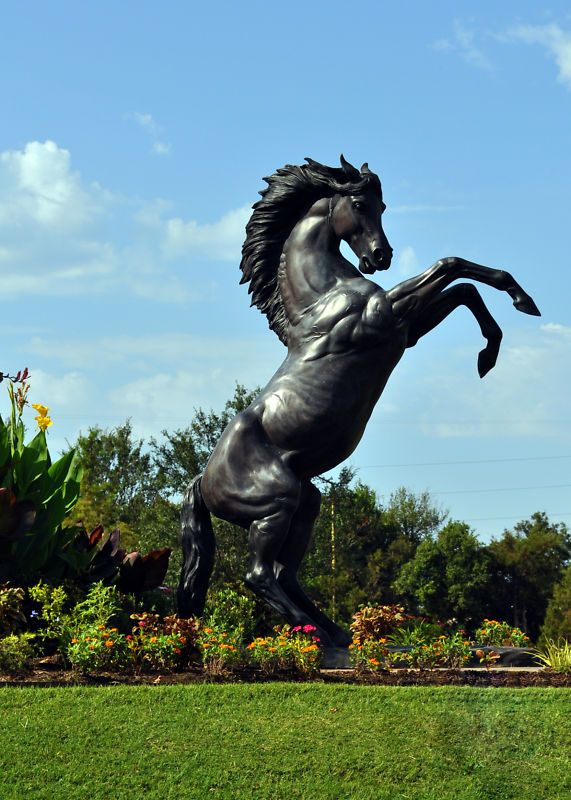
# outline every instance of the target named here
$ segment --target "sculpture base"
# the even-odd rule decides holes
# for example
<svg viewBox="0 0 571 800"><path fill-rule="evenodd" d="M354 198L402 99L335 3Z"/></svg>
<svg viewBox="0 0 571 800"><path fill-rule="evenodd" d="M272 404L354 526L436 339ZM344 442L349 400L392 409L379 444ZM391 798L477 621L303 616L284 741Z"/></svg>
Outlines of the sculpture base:
<svg viewBox="0 0 571 800"><path fill-rule="evenodd" d="M322 656L322 663L321 665L323 669L347 669L351 668L349 652L347 648L337 647L328 647L323 649Z"/></svg>

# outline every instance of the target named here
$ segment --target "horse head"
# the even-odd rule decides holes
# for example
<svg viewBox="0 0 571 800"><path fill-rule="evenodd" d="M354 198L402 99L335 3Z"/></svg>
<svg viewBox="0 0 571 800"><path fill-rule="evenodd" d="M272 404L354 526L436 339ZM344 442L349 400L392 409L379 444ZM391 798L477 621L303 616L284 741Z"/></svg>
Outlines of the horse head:
<svg viewBox="0 0 571 800"><path fill-rule="evenodd" d="M359 260L359 269L366 274L371 274L378 270L387 270L391 263L393 251L383 230L381 217L386 207L383 202L380 182L377 176L369 170L366 162L361 168L360 172L341 156L342 168L349 178L356 180L371 176L371 180L367 181L362 189L350 194L337 194L330 198L329 221L335 235L347 242Z"/></svg>

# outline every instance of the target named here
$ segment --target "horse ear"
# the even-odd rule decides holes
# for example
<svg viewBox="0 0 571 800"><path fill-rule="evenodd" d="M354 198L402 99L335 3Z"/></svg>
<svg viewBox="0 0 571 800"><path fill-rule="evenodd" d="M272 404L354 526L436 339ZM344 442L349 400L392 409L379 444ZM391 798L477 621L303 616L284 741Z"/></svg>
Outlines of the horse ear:
<svg viewBox="0 0 571 800"><path fill-rule="evenodd" d="M369 174L370 172L367 161L361 166L361 174Z"/></svg>
<svg viewBox="0 0 571 800"><path fill-rule="evenodd" d="M348 178L352 180L360 179L361 175L359 171L344 158L343 153L340 156L340 161L343 171Z"/></svg>

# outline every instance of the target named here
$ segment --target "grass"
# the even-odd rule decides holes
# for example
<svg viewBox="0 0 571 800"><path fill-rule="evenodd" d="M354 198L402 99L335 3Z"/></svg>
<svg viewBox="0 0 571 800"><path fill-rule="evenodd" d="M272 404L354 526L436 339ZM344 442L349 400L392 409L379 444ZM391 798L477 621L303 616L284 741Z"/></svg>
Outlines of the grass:
<svg viewBox="0 0 571 800"><path fill-rule="evenodd" d="M200 800L207 797L236 800L325 800L488 800L492 798L527 800L563 800L571 796L571 691L564 689L477 689L466 687L380 687L280 683L251 685L201 685L142 687L1 688L0 696L2 800L126 800Z"/></svg>

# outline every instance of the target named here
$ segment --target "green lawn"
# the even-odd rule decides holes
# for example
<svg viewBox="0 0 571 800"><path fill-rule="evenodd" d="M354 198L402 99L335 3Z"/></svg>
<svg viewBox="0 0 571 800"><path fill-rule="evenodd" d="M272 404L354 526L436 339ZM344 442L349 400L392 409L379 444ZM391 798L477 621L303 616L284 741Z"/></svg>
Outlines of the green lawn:
<svg viewBox="0 0 571 800"><path fill-rule="evenodd" d="M351 686L283 683L250 685L201 685L144 687L1 688L0 695L1 746L0 750L1 800L122 800L159 800L207 798L261 799L406 800L487 800L491 798L530 800L571 798L571 690L562 689L497 689Z"/></svg>

